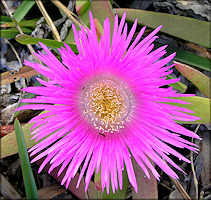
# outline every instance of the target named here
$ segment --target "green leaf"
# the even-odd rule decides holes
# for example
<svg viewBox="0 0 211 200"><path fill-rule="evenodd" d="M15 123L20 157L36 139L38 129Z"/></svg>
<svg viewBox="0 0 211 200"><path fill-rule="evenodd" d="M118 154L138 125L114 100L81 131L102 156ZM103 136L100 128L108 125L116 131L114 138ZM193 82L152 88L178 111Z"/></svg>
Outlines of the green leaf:
<svg viewBox="0 0 211 200"><path fill-rule="evenodd" d="M98 19L103 26L103 23L108 16L110 23L111 32L113 32L114 21L115 17L112 6L109 0L100 1L98 0L93 0L91 1L91 5L93 12L93 17Z"/></svg>
<svg viewBox="0 0 211 200"><path fill-rule="evenodd" d="M210 98L210 80L211 82L210 78L205 75L199 71L195 69L181 63L175 62L176 64L175 66L180 72L182 74L198 88L206 97Z"/></svg>
<svg viewBox="0 0 211 200"><path fill-rule="evenodd" d="M201 45L206 47L211 48L210 37L210 23L208 22L182 16L156 12L136 9L135 9L116 8L115 10L119 16L122 16L125 11L127 12L127 20L132 22L137 18L138 22L140 25L144 25L154 29L158 27L159 25L163 25L161 32L168 34L187 41Z"/></svg>
<svg viewBox="0 0 211 200"><path fill-rule="evenodd" d="M8 22L12 22L12 19L9 17L0 15L0 24L3 24Z"/></svg>
<svg viewBox="0 0 211 200"><path fill-rule="evenodd" d="M81 1L82 0L76 0L76 5L75 6L77 14L81 16L87 11L90 5L91 5L89 0L85 0Z"/></svg>
<svg viewBox="0 0 211 200"><path fill-rule="evenodd" d="M97 174L95 170L95 186L98 191L98 199L125 199L129 183L128 176L127 177L126 166L125 168L122 172L123 182L123 186L121 191L119 188L115 192L114 194L112 190L111 182L110 181L109 194L107 194L106 188L104 188L104 192L102 192L101 183L101 169Z"/></svg>
<svg viewBox="0 0 211 200"><path fill-rule="evenodd" d="M30 27L35 28L36 24L36 22L37 22L39 18L34 18L36 19L28 20L22 20L21 22L17 23L20 27ZM15 27L15 23L13 22L8 22L3 24L2 23L1 27L6 27L4 28L9 27Z"/></svg>
<svg viewBox="0 0 211 200"><path fill-rule="evenodd" d="M33 6L35 4L35 0L29 0L31 1L25 0L24 0L18 8L13 15L13 16L17 22L20 22L25 16Z"/></svg>
<svg viewBox="0 0 211 200"><path fill-rule="evenodd" d="M167 50L167 54L165 55L169 55L175 52L176 52L176 57L173 59L181 62L196 67L209 71L211 71L211 69L210 60L206 58L201 57L191 53L177 49L173 47L168 46L166 49ZM161 47L159 46L163 46L164 45L156 42L154 42L155 48L155 49Z"/></svg>
<svg viewBox="0 0 211 200"><path fill-rule="evenodd" d="M16 135L18 147L19 154L21 165L24 182L25 189L26 193L27 199L39 199L39 198L36 185L32 171L30 164L30 163L26 146L24 138L22 129L20 124L17 118L16 118L14 123Z"/></svg>
<svg viewBox="0 0 211 200"><path fill-rule="evenodd" d="M19 43L24 44L40 44L37 42L41 42L47 46L58 48L62 47L63 46L64 48L64 44L63 42L59 42L54 40L47 39L35 38L28 35L22 34L20 34L16 36L16 39ZM73 52L78 53L78 51L76 45L71 44L67 43L65 44L68 44L70 46L73 51Z"/></svg>
<svg viewBox="0 0 211 200"><path fill-rule="evenodd" d="M181 104L169 102L166 104L174 105L180 107L186 108L190 110L194 111L194 113L189 114L200 118L202 120L190 121L177 121L178 123L187 124L209 124L210 122L210 102L211 100L207 98L204 98L196 96L191 96L193 97L180 97L174 98L172 99L177 99L185 101L190 103L192 104Z"/></svg>
<svg viewBox="0 0 211 200"><path fill-rule="evenodd" d="M14 38L19 34L19 30L18 32L17 28L8 28L10 29L5 29L1 30L1 37L8 38ZM32 31L32 29L24 27L21 28L24 33L26 34L30 34Z"/></svg>
<svg viewBox="0 0 211 200"><path fill-rule="evenodd" d="M178 83L169 84L169 86L171 86L175 89L181 91L183 93L187 90L187 86L184 84L180 82L176 82ZM167 75L167 80L172 79L173 79L175 78L169 75Z"/></svg>

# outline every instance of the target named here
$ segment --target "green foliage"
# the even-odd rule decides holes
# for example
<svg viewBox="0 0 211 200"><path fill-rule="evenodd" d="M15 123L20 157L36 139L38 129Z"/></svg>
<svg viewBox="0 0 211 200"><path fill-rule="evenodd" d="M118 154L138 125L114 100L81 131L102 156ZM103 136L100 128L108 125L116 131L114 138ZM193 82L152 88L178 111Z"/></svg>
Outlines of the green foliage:
<svg viewBox="0 0 211 200"><path fill-rule="evenodd" d="M39 44L39 42L41 42L47 46L51 47L60 48L62 45L64 48L64 43L62 42L54 41L56 40L44 39L32 37L28 35L22 34L20 34L16 36L16 41L17 41L22 44ZM76 45L71 44L67 43L75 53L78 53Z"/></svg>
<svg viewBox="0 0 211 200"><path fill-rule="evenodd" d="M193 97L183 97L171 98L173 99L177 99L182 100L191 104L181 104L169 102L166 104L174 105L180 107L186 108L193 111L195 112L189 115L192 115L200 118L202 120L190 121L177 121L178 123L187 124L209 124L210 122L210 117L211 115L210 110L210 106L211 100L207 98L204 98L196 96L191 96Z"/></svg>
<svg viewBox="0 0 211 200"><path fill-rule="evenodd" d="M75 6L77 14L80 16L84 15L84 13L88 10L90 5L90 1L89 0L85 0L81 1L82 0L76 0L76 5Z"/></svg>
<svg viewBox="0 0 211 200"><path fill-rule="evenodd" d="M123 186L121 191L118 187L118 189L117 191L116 189L114 194L112 189L111 182L110 181L109 194L107 194L107 192L106 188L104 188L104 192L101 192L102 188L101 187L101 169L97 174L95 170L95 178L94 183L95 181L95 187L99 189L97 190L101 190L99 191L98 192L98 199L125 199L127 191L129 184L129 182L127 174L126 167L125 168L122 172L123 182ZM101 188L98 188L99 186Z"/></svg>
<svg viewBox="0 0 211 200"><path fill-rule="evenodd" d="M10 29L5 29L1 30L1 37L6 38L15 38L19 33L18 29L16 28L8 28ZM32 29L24 27L22 27L22 31L26 34L30 34L32 31Z"/></svg>
<svg viewBox="0 0 211 200"><path fill-rule="evenodd" d="M33 6L35 4L35 0L29 0L31 1L25 0L24 0L18 8L13 15L13 16L17 22L20 22L25 16Z"/></svg>
<svg viewBox="0 0 211 200"><path fill-rule="evenodd" d="M176 82L178 83L169 84L169 86L171 86L175 89L181 91L183 93L187 90L187 86L184 84L180 82ZM172 79L173 79L175 78L169 75L167 75L167 80Z"/></svg>
<svg viewBox="0 0 211 200"><path fill-rule="evenodd" d="M138 20L139 25L144 25L153 29L159 27L157 26L163 25L161 32L168 34L181 39L201 45L206 47L211 48L210 37L210 23L208 22L203 21L187 17L182 16L156 12L136 9L132 9L118 8L119 9L115 9L115 10L119 16L122 16L125 11L127 12L126 20L133 22L136 18Z"/></svg>
<svg viewBox="0 0 211 200"><path fill-rule="evenodd" d="M186 65L177 63L176 66L176 67L180 72L181 73L190 81L207 97L210 98L210 78L205 75L199 71Z"/></svg>
<svg viewBox="0 0 211 200"><path fill-rule="evenodd" d="M36 185L33 174L31 168L27 150L24 138L22 129L20 124L17 118L16 118L14 123L16 135L18 147L19 154L21 165L24 182L25 189L26 191L27 199L39 199L39 198Z"/></svg>
<svg viewBox="0 0 211 200"><path fill-rule="evenodd" d="M12 22L12 19L11 18L7 16L2 16L1 14L0 19L0 24L3 24L8 22Z"/></svg>
<svg viewBox="0 0 211 200"><path fill-rule="evenodd" d="M35 28L36 25L36 21L37 22L39 18L34 18L36 19L27 20L23 20L18 23L17 24L21 27L30 27ZM1 21L0 22L2 24L4 24L0 26L2 27L15 27L15 23L10 21L9 22Z"/></svg>
<svg viewBox="0 0 211 200"><path fill-rule="evenodd" d="M186 64L191 65L195 67L196 67L209 71L211 70L210 60L206 58L201 57L194 54L190 53L189 52L180 50L173 47L168 46L166 49L167 53L166 55L169 55L175 52L176 52L176 55L175 60ZM155 42L155 48L157 48L164 45Z"/></svg>

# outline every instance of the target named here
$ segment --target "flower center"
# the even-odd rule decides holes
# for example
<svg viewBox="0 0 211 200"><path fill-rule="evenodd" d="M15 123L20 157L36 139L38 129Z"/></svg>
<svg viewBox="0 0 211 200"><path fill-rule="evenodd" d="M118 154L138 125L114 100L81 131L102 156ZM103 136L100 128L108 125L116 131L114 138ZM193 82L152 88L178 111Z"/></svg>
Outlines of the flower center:
<svg viewBox="0 0 211 200"><path fill-rule="evenodd" d="M112 132L119 131L120 128L124 128L124 124L125 120L129 120L128 115L130 108L130 103L131 101L125 89L116 83L110 80L105 79L94 83L86 90L85 94L84 103L84 107L85 111L84 111L95 127L97 129L102 133L107 132Z"/></svg>

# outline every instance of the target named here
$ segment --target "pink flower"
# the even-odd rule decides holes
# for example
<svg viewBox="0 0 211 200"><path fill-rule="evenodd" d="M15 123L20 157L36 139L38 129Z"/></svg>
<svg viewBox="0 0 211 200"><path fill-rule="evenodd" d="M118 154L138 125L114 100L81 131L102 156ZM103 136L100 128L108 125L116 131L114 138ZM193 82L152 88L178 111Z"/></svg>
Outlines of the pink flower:
<svg viewBox="0 0 211 200"><path fill-rule="evenodd" d="M34 155L42 151L32 162L46 156L45 160L40 167L39 173L48 162L51 163L50 172L57 166L61 165L58 175L67 167L66 173L61 183L68 187L71 180L76 174L80 166L82 165L77 187L85 174L86 191L93 173L101 168L101 182L103 191L105 187L109 193L110 179L113 192L118 188L122 189L122 171L125 165L130 182L137 193L137 184L131 160L131 155L143 170L148 178L150 178L147 167L151 170L154 176L159 180L159 175L149 160L149 158L157 164L165 173L174 178L178 178L177 174L169 167L163 159L177 169L183 171L167 156L171 154L186 162L191 162L168 145L196 151L196 145L182 138L181 135L200 139L195 133L177 124L174 120L193 121L199 118L185 114L194 112L184 108L166 104L166 102L188 103L173 98L189 95L175 93L171 87L161 87L168 84L177 83L179 79L166 80L166 75L171 74L172 70L168 71L173 65L169 67L164 66L175 57L175 53L163 59L159 59L166 54L165 45L152 52L153 42L157 37L156 33L160 30L161 25L140 42L139 41L145 31L145 27L141 29L135 40L130 44L137 25L136 19L131 30L127 36L127 26L125 22L126 14L124 14L118 26L118 17L116 15L112 39L110 41L110 23L108 17L103 24L104 32L99 42L98 41L92 15L90 11L90 29L82 30L77 32L75 26L72 26L79 55L75 54L67 44L59 50L62 60L62 64L41 42L40 44L47 54L46 56L40 52L35 54L46 66L36 63L24 62L31 67L50 79L48 83L38 78L36 79L44 86L28 87L24 91L37 94L37 98L21 100L24 102L35 103L20 107L16 110L31 109L38 110L43 109L47 112L33 118L30 122L34 123L32 127L32 139L40 140L46 138L28 150Z"/></svg>

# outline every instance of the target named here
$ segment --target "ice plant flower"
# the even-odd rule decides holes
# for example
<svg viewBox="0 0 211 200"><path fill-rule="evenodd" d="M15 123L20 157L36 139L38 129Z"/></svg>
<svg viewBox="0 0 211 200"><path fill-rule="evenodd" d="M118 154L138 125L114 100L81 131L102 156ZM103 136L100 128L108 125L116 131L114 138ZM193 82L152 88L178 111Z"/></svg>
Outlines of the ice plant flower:
<svg viewBox="0 0 211 200"><path fill-rule="evenodd" d="M90 30L82 27L81 31L77 31L74 25L72 25L76 44L79 53L76 55L67 44L59 50L61 57L62 63L41 42L40 44L47 54L39 53L34 54L47 66L36 63L24 62L51 80L47 82L37 78L43 86L29 87L22 90L39 95L35 98L21 100L32 104L22 106L16 110L30 109L39 110L43 108L46 112L33 118L30 122L33 122L31 136L38 141L45 138L30 149L31 155L39 153L31 162L46 157L39 169L39 173L47 163L51 164L49 174L55 167L60 166L59 175L67 168L61 184L68 186L71 180L76 174L82 165L77 185L78 187L83 176L85 176L85 190L87 190L90 180L96 168L97 173L101 168L101 178L102 190L106 188L108 193L110 182L113 192L123 186L122 175L122 170L126 168L129 180L137 193L137 183L131 159L132 155L149 179L150 177L148 169L152 171L153 175L159 180L159 174L149 160L149 158L161 168L165 173L174 178L179 177L166 162L177 169L183 171L169 158L170 154L186 162L191 162L172 148L172 146L197 151L196 145L180 137L187 136L195 138L199 138L195 133L177 124L174 120L193 121L199 118L187 114L193 112L187 109L167 104L167 102L175 102L181 104L186 104L186 102L173 98L187 96L189 95L176 93L171 87L162 87L168 84L177 83L179 79L166 80L166 75L172 73L171 66L166 68L166 64L174 58L175 53L161 59L166 54L165 45L153 51L153 41L157 38L156 33L160 30L161 26L157 28L141 41L140 40L145 30L144 26L129 47L137 25L137 19L127 35L128 28L125 22L126 13L122 18L118 26L118 16L116 16L111 40L110 23L108 17L103 23L103 34L98 42L93 18L90 11Z"/></svg>

